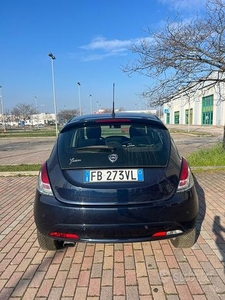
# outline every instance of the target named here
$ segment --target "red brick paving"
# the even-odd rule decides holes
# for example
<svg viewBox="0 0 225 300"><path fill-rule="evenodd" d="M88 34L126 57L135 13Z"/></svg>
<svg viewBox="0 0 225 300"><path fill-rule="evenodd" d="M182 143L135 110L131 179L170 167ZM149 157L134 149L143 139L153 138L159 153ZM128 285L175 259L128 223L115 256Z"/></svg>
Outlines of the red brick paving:
<svg viewBox="0 0 225 300"><path fill-rule="evenodd" d="M58 252L47 252L40 249L37 242L35 225L33 219L33 203L35 187L37 180L36 176L26 177L0 177L0 277L0 300L32 299L41 300L45 299L62 300L159 300L212 300L225 300L225 171L206 171L195 174L200 202L200 217L197 225L201 231L196 245L190 249L174 249L168 241L118 244L78 244L74 247Z"/></svg>

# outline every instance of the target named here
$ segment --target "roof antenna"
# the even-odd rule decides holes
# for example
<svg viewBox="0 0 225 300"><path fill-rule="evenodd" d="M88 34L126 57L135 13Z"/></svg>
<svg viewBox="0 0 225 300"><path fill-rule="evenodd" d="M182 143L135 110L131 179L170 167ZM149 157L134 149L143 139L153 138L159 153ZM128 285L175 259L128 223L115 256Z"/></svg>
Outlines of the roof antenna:
<svg viewBox="0 0 225 300"><path fill-rule="evenodd" d="M112 113L112 117L115 118L115 99L114 101L115 95L115 83L113 83L113 104Z"/></svg>

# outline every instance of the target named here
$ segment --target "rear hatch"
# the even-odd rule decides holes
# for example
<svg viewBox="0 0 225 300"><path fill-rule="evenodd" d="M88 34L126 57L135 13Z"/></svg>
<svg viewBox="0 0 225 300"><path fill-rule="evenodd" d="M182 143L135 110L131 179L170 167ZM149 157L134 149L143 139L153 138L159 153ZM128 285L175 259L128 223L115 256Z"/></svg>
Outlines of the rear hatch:
<svg viewBox="0 0 225 300"><path fill-rule="evenodd" d="M92 122L79 123L64 129L60 135L57 144L48 163L48 170L52 188L55 195L59 201L76 204L89 205L114 205L137 204L164 201L170 198L175 193L179 181L179 177L181 161L171 140L169 132L161 122L155 122L151 120L111 119L113 118Z"/></svg>

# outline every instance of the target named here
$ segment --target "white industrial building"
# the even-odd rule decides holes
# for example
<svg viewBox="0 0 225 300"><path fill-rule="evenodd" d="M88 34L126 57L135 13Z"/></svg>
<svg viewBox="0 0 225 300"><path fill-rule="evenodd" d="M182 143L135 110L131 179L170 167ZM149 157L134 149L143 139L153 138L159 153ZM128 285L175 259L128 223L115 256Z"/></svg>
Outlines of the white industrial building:
<svg viewBox="0 0 225 300"><path fill-rule="evenodd" d="M221 126L225 125L225 82L216 83L214 82L206 82L200 87L196 88L196 87L174 98L171 102L164 104L164 120L165 124L179 124L202 125L208 125Z"/></svg>

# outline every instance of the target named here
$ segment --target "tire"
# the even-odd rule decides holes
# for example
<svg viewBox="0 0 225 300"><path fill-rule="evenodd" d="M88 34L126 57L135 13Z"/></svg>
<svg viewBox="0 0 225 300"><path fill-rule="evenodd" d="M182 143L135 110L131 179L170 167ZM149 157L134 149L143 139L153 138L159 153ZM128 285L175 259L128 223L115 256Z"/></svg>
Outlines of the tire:
<svg viewBox="0 0 225 300"><path fill-rule="evenodd" d="M50 251L54 251L59 250L64 248L64 242L62 241L54 240L50 238L45 236L37 230L37 236L40 247L44 250Z"/></svg>
<svg viewBox="0 0 225 300"><path fill-rule="evenodd" d="M196 227L187 233L170 240L171 244L176 248L190 248L195 244L196 240L197 230L196 232Z"/></svg>

